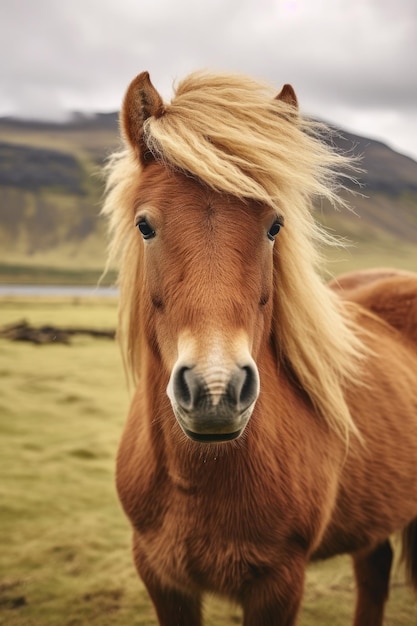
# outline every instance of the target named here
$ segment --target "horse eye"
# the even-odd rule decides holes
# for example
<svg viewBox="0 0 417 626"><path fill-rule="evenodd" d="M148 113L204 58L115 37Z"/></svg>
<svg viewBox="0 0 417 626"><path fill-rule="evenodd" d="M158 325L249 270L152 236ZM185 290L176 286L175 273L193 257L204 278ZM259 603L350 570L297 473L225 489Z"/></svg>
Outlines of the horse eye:
<svg viewBox="0 0 417 626"><path fill-rule="evenodd" d="M272 241L274 241L275 236L278 234L281 228L282 225L277 219L272 225L269 230L267 234L268 238Z"/></svg>
<svg viewBox="0 0 417 626"><path fill-rule="evenodd" d="M151 239L155 237L156 233L148 222L145 218L141 218L137 223L136 225L138 229L142 235L145 240Z"/></svg>

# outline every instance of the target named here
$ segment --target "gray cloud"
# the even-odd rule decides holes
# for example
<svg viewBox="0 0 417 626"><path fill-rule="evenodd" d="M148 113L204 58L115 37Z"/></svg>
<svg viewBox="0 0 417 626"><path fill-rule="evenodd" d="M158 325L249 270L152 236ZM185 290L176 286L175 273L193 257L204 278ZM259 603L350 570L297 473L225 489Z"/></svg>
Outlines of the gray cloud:
<svg viewBox="0 0 417 626"><path fill-rule="evenodd" d="M191 0L155 0L146 3L140 0L74 0L70 3L59 3L54 0L3 0L0 6L0 50L2 61L1 75L0 114L16 114L34 117L56 117L69 110L113 110L118 108L128 83L138 71L149 70L155 84L165 97L169 97L173 80L201 67L247 73L271 82L279 89L283 82L291 82L295 87L304 111L382 139L417 157L417 73L414 68L417 57L417 3L413 0L228 0L203 0L197 3Z"/></svg>

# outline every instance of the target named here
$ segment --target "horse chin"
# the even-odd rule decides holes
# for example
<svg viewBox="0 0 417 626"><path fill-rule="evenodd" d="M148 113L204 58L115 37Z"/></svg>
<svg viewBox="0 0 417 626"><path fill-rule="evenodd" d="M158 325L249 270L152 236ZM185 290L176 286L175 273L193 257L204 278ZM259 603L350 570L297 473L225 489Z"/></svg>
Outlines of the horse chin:
<svg viewBox="0 0 417 626"><path fill-rule="evenodd" d="M174 414L182 430L187 437L193 441L201 443L226 443L234 440L240 437L244 431L250 419L253 409L253 405L240 414L232 416L206 415L189 415L179 407L173 404Z"/></svg>
<svg viewBox="0 0 417 626"><path fill-rule="evenodd" d="M183 428L184 433L192 440L196 442L203 443L225 443L233 440L238 438L242 433L244 429L243 428L237 431L230 433L205 433L203 434L194 432L187 429Z"/></svg>

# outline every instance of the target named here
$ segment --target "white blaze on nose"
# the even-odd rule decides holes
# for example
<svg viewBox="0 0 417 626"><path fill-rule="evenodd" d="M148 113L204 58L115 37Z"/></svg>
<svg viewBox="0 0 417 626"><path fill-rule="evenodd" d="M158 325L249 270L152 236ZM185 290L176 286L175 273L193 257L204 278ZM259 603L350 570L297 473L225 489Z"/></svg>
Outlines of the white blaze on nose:
<svg viewBox="0 0 417 626"><path fill-rule="evenodd" d="M217 339L214 339L207 348L207 352L204 360L200 365L199 369L202 377L204 379L207 390L211 397L212 405L216 406L225 392L230 379L230 368L231 362L230 354L226 354L226 350L224 344Z"/></svg>

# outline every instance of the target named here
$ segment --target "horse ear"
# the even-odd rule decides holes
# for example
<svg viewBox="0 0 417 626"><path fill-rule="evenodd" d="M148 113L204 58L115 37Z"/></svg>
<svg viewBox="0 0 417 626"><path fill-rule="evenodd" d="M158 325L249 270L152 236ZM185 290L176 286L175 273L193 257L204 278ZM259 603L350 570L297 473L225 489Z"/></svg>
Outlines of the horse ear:
<svg viewBox="0 0 417 626"><path fill-rule="evenodd" d="M144 142L143 124L148 118L153 116L157 118L162 116L165 111L163 101L161 97L151 82L150 77L148 72L141 72L131 83L128 88L123 102L120 119L122 133L139 156L145 162L149 160L150 154Z"/></svg>
<svg viewBox="0 0 417 626"><path fill-rule="evenodd" d="M293 88L290 84L285 84L280 92L276 97L277 100L280 100L288 104L293 107L298 112L298 102L297 97Z"/></svg>

